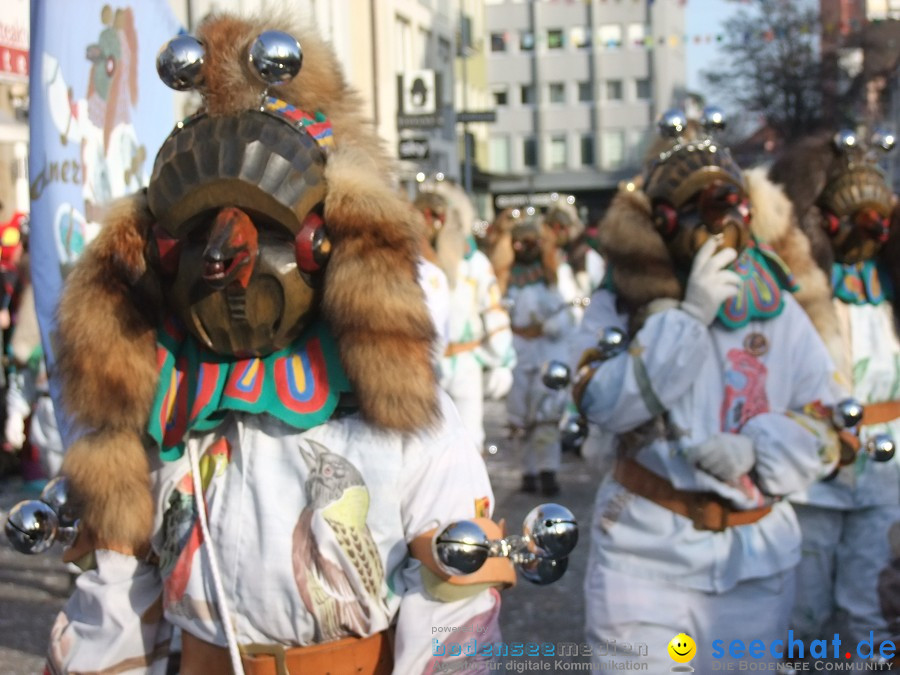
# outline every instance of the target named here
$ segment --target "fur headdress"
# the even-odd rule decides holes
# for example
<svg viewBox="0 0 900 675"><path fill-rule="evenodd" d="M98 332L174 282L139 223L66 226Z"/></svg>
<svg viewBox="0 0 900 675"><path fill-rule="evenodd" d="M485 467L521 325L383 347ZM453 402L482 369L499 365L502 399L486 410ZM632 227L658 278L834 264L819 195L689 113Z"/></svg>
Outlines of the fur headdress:
<svg viewBox="0 0 900 675"><path fill-rule="evenodd" d="M360 96L346 84L332 49L314 31L294 28L285 20L246 19L214 14L199 27L198 36L205 50L201 72L205 110L210 118L229 118L259 107L263 89L248 69L247 46L263 31L275 29L291 33L303 46L303 67L293 80L270 91L282 101L305 111L325 114L332 125L334 141L326 156L323 219L332 250L324 272L319 311L338 344L341 363L352 385L363 416L378 427L407 431L425 427L436 421L438 410L435 377L430 359L434 331L417 278L417 250L414 215L388 183L394 168L369 122L363 116ZM152 517L145 432L157 384L156 330L168 310L147 251L157 218L145 191L121 202L110 211L103 230L70 274L59 308L57 355L65 408L78 426L88 431L67 453L63 473L69 477L73 496L82 506L82 525L102 543L141 548L149 539Z"/></svg>
<svg viewBox="0 0 900 675"><path fill-rule="evenodd" d="M655 194L665 188L652 178L654 160L673 149L671 142L656 145L657 152L645 175L621 185L600 226L599 236L601 252L608 263L619 300L625 310L633 314L638 312L654 299L665 298L682 300L685 289L665 242L654 222L653 200L647 190ZM789 268L799 288L795 296L807 309L824 334L832 323L833 313L825 275L812 260L809 243L796 226L790 202L781 189L769 181L763 169L740 170L727 158L722 171L741 183L749 199L751 212L750 230L756 239L771 246ZM684 142L699 143L698 127L689 125ZM679 180L673 186L682 186L685 181ZM830 339L838 340L836 332ZM690 161L703 163L699 158ZM719 161L709 157L708 162Z"/></svg>
<svg viewBox="0 0 900 675"><path fill-rule="evenodd" d="M420 191L434 194L443 201L445 210L445 222L438 232L434 245L438 265L445 274L451 288L455 287L460 263L469 248L468 240L476 217L476 211L469 197L461 186L449 180L441 180L423 184Z"/></svg>

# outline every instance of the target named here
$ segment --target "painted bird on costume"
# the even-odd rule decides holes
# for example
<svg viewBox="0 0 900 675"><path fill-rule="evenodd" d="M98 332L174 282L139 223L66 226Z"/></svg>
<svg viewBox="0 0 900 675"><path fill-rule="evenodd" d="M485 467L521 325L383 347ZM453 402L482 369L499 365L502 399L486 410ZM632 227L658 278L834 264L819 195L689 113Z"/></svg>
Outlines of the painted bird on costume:
<svg viewBox="0 0 900 675"><path fill-rule="evenodd" d="M369 492L358 469L350 462L310 440L310 449L299 448L310 472L305 487L308 502L301 513L293 533L293 566L298 589L305 605L315 619L315 642L322 642L352 635L364 635L370 632L372 604L381 604L384 570L376 544L366 523L369 506ZM329 538L339 547L339 562L325 556Z"/></svg>

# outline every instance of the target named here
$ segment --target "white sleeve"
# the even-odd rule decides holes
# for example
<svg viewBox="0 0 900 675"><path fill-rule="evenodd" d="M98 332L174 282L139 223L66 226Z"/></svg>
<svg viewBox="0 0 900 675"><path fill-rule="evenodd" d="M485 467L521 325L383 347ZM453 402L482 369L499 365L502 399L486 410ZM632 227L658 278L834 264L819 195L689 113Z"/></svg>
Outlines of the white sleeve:
<svg viewBox="0 0 900 675"><path fill-rule="evenodd" d="M713 346L706 326L680 309L672 308L651 315L630 342L628 350L600 364L584 391L581 402L581 409L588 419L608 431L621 433L634 429L672 407L690 388L703 363L712 354ZM620 320L609 306L605 316L598 317L601 326L619 326Z"/></svg>
<svg viewBox="0 0 900 675"><path fill-rule="evenodd" d="M478 349L477 355L484 368L512 367L515 365L515 355L509 314L502 304L502 298L497 280L489 260L483 253L476 251L473 255L473 267L476 271L478 312L483 326L484 336Z"/></svg>
<svg viewBox="0 0 900 675"><path fill-rule="evenodd" d="M462 600L443 602L434 599L424 590L420 561L410 558L403 575L406 588L402 598L397 622L394 656L394 673L433 672L437 663L465 665L465 672L489 672L490 656L479 653L475 645L499 642L499 595L495 589L487 589ZM432 529L441 529L453 521L492 515L493 495L484 463L477 449L462 431L462 425L454 408L442 396L444 419L441 428L435 432L414 439L406 451L413 463L401 497L401 510L407 542Z"/></svg>
<svg viewBox="0 0 900 675"><path fill-rule="evenodd" d="M172 628L162 617L162 585L157 568L133 557L106 550L98 550L95 554L97 567L78 576L76 589L58 616L51 631L47 665L50 673L89 672L147 673L162 675L166 672Z"/></svg>

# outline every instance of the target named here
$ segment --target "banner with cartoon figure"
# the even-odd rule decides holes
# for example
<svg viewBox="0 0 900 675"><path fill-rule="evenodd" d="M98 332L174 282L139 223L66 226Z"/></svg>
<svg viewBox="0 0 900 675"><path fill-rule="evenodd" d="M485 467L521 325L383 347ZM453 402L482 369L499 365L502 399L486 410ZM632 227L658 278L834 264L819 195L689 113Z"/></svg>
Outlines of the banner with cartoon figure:
<svg viewBox="0 0 900 675"><path fill-rule="evenodd" d="M55 307L67 272L100 228L104 211L112 201L146 186L155 152L174 125L173 94L156 75L155 58L159 47L180 31L178 23L165 0L146 0L112 3L95 0L31 0L30 156L29 163L31 202L31 263L39 321L51 371L53 356L51 350Z"/></svg>

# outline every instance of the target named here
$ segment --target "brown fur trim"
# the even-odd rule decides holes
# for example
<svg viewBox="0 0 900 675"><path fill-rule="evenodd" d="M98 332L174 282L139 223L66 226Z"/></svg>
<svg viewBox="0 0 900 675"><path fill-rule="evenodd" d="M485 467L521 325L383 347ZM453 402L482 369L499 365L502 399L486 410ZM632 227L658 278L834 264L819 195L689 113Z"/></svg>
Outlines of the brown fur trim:
<svg viewBox="0 0 900 675"><path fill-rule="evenodd" d="M389 428L410 431L431 425L438 417L437 384L431 358L434 336L434 329L417 276L417 253L414 221L407 206L383 185L371 159L358 150L345 148L332 153L325 170L329 188L325 203L325 219L333 246L324 284L323 312L338 341L343 365L356 391L363 414L370 422Z"/></svg>
<svg viewBox="0 0 900 675"><path fill-rule="evenodd" d="M146 425L157 384L155 349L156 310L137 291L135 285L148 275L143 255L148 228L153 222L142 193L118 203L110 210L107 222L95 241L91 243L68 277L58 310L58 331L55 337L55 350L64 406L78 425L90 429L122 428L141 433Z"/></svg>
<svg viewBox="0 0 900 675"><path fill-rule="evenodd" d="M62 472L69 481L71 499L80 512L82 531L87 533L99 547L129 548L137 552L145 550L151 536L154 512L150 486L149 465L140 437L132 431L103 430L83 436L70 447L65 455Z"/></svg>
<svg viewBox="0 0 900 675"><path fill-rule="evenodd" d="M271 94L311 113L321 111L327 115L332 125L336 145L357 147L376 162L378 175L392 174L395 168L394 160L389 157L371 122L363 113L363 101L358 92L347 84L340 63L330 45L322 39L314 27L299 27L286 12L279 16L245 18L221 14L212 14L198 26L197 35L206 48L203 68L205 103L211 115L233 115L258 106L265 87L251 72L247 57L249 45L262 31L275 29L289 32L300 42L303 53L302 67L298 75L290 82L271 89Z"/></svg>
<svg viewBox="0 0 900 675"><path fill-rule="evenodd" d="M632 313L656 298L671 298L680 300L683 295L682 284L677 278L671 257L662 239L653 226L651 206L645 194L639 190L620 189L601 223L599 230L599 245L601 253L611 266L613 279L618 297L623 301L627 310Z"/></svg>
<svg viewBox="0 0 900 675"><path fill-rule="evenodd" d="M786 149L770 168L768 174L771 181L782 186L795 211L801 218L815 204L826 185L831 172L840 158L833 146L832 133L822 133L806 137Z"/></svg>

